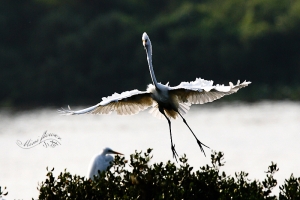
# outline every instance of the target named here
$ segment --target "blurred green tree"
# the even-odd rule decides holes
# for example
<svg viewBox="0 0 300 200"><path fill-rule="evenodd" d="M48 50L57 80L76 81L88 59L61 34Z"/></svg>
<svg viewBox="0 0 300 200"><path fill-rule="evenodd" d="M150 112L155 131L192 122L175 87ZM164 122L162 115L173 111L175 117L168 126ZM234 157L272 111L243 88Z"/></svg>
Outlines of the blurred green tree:
<svg viewBox="0 0 300 200"><path fill-rule="evenodd" d="M153 61L158 79L165 83L169 81L173 85L199 77L214 81L221 84L239 79L252 81L254 84L246 90L223 100L238 99L242 100L283 99L300 100L300 82L298 76L300 72L300 37L300 1L288 0L284 1L274 0L259 1L227 0L197 1L193 0L161 1L134 0L114 1L89 0L85 1L30 0L26 1L16 0L3 0L0 6L0 64L0 106L25 106L75 104L93 104L111 93L135 89L144 90L150 81L145 56L140 39L144 30L150 35L153 45Z"/></svg>

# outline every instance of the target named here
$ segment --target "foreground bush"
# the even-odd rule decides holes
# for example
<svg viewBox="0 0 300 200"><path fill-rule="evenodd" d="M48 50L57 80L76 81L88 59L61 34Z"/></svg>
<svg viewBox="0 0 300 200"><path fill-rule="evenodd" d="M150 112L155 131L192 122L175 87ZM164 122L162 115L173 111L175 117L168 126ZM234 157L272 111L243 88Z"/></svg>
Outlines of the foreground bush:
<svg viewBox="0 0 300 200"><path fill-rule="evenodd" d="M241 172L235 173L235 177L228 176L225 172L221 172L220 169L224 164L222 152L213 152L211 156L211 165L206 165L195 171L188 163L186 156L180 157L180 168L169 161L164 164L162 163L148 164L152 157L150 154L152 150L148 149L146 153L136 152L130 156L130 172L125 168L126 162L124 157L115 157L111 170L100 173L94 181L88 180L84 177L73 175L66 171L60 174L57 178L53 176L54 168L48 172L46 180L39 185L39 199L251 199L255 200L264 199L278 199L277 197L271 194L273 188L278 184L274 177L274 173L278 171L277 165L273 163L268 167L265 180L261 182L257 180L250 181L247 177L249 173ZM298 199L300 198L300 178L294 178L292 174L289 179L285 181L284 185L280 187L279 199Z"/></svg>

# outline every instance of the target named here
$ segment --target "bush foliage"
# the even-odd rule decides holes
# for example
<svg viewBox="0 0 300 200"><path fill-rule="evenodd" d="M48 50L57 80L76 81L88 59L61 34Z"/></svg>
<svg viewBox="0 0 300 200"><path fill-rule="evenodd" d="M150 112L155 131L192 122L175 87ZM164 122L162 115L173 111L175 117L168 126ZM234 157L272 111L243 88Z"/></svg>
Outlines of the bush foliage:
<svg viewBox="0 0 300 200"><path fill-rule="evenodd" d="M224 172L220 170L224 163L224 156L222 152L213 152L211 155L211 165L204 166L197 170L193 170L193 167L188 164L188 160L185 155L180 158L179 167L169 161L165 164L161 163L149 164L152 157L150 154L152 150L148 149L146 153L136 152L130 156L130 171L125 168L126 162L124 158L116 156L114 161L110 170L100 173L93 181L77 175L72 175L65 170L64 172L59 174L57 178L53 175L53 169L48 171L46 180L39 185L39 199L221 199L251 199L255 200L264 199L278 199L278 198L271 193L277 182L273 175L279 170L276 164L272 162L266 173L266 178L261 182L257 180L249 180L247 172L237 172L234 177L229 176ZM299 199L300 191L300 178L296 178L292 175L280 188L279 198L284 200L291 199Z"/></svg>

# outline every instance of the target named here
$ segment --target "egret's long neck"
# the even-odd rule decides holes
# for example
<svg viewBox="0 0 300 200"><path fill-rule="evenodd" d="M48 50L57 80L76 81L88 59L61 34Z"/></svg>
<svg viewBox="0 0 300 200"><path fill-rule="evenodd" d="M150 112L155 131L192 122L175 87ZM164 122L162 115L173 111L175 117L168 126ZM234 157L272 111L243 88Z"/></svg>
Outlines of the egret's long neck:
<svg viewBox="0 0 300 200"><path fill-rule="evenodd" d="M157 85L158 85L154 72L152 62L152 47L150 42L150 46L149 44L146 48L147 59L149 67L149 69L152 81L156 88L158 88Z"/></svg>

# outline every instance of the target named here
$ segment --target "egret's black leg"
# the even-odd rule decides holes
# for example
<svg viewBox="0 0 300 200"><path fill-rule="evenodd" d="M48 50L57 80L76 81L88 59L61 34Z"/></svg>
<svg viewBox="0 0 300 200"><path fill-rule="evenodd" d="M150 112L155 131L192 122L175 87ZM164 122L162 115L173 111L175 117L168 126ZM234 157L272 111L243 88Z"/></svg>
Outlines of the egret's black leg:
<svg viewBox="0 0 300 200"><path fill-rule="evenodd" d="M171 148L173 155L174 159L175 157L176 162L178 162L177 159L178 155L175 149L175 145L173 143L172 138L171 127L171 123L170 119L166 116L163 109L159 109L160 112L164 115L167 120L169 125L170 135L171 144Z"/></svg>
<svg viewBox="0 0 300 200"><path fill-rule="evenodd" d="M178 113L181 117L182 118L184 123L185 123L192 133L196 140L201 150L204 154L206 157L206 155L202 146L202 145L208 148L210 148L201 142L199 140L193 132L189 126L186 121L180 113L178 111Z"/></svg>

